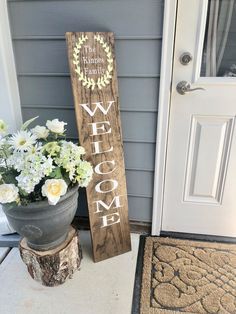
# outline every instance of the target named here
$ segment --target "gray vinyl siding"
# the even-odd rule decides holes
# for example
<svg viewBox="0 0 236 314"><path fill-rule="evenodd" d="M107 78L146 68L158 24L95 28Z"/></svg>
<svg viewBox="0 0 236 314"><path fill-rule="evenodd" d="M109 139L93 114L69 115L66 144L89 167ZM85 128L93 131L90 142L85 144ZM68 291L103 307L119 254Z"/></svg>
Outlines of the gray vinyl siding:
<svg viewBox="0 0 236 314"><path fill-rule="evenodd" d="M129 216L131 220L142 221L152 221L152 205L157 114L158 110L158 102L162 32L163 0L77 0L72 1L60 0L55 1L45 0L8 0L8 6L21 101L22 112L24 120L39 115L38 123L45 123L46 119L58 118L68 122L68 136L73 140L78 139L67 58L66 42L64 37L65 31L114 31L116 40L116 55L118 67L118 77L125 158L129 203ZM86 198L82 191L78 211L79 215L87 215Z"/></svg>

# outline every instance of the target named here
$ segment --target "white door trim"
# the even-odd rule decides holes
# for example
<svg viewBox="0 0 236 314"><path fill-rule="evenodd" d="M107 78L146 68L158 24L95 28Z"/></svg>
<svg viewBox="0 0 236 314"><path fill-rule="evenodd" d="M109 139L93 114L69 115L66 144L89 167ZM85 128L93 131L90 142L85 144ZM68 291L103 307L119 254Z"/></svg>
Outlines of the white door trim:
<svg viewBox="0 0 236 314"><path fill-rule="evenodd" d="M9 128L9 132L13 132L17 130L20 126L22 122L22 118L18 85L15 63L9 22L7 6L7 0L0 0L0 119L2 119L8 124ZM1 205L0 208L0 234L9 234L15 231L10 227L1 207Z"/></svg>
<svg viewBox="0 0 236 314"><path fill-rule="evenodd" d="M160 85L157 131L156 140L156 146L155 169L154 180L153 203L152 230L152 235L159 235L161 230L164 185L165 171L166 151L167 145L168 127L170 103L171 87L172 78L173 56L175 29L176 18L177 0L165 0L164 15L163 30L162 53L161 62Z"/></svg>
<svg viewBox="0 0 236 314"><path fill-rule="evenodd" d="M19 128L22 122L22 118L19 93L16 70L13 49L9 20L8 15L7 4L7 0L1 0L0 3L0 119L3 119L9 126L9 130L10 132L14 131Z"/></svg>

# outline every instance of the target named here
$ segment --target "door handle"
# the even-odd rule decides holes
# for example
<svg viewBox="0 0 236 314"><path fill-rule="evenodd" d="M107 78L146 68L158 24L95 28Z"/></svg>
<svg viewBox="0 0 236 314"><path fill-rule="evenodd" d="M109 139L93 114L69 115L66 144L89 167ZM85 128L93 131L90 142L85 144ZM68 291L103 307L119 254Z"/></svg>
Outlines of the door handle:
<svg viewBox="0 0 236 314"><path fill-rule="evenodd" d="M200 87L192 88L191 87L190 83L189 83L186 81L181 81L177 84L176 88L177 92L181 95L185 95L186 93L198 90L205 90L205 89Z"/></svg>

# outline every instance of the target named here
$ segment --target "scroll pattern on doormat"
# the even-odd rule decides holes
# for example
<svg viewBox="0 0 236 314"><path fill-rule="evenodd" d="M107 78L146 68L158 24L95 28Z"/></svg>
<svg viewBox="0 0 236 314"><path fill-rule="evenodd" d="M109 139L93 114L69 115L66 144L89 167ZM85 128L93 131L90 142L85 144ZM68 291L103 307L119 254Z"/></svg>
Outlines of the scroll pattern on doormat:
<svg viewBox="0 0 236 314"><path fill-rule="evenodd" d="M142 314L171 313L218 313L223 314L236 313L236 244L228 244L203 242L153 237L147 237L145 247L140 308Z"/></svg>

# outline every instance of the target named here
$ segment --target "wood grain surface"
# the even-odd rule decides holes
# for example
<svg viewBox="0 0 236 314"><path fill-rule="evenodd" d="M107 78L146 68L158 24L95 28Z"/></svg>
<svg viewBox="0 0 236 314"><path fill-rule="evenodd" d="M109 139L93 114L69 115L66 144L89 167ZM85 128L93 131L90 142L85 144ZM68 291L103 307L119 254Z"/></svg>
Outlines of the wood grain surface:
<svg viewBox="0 0 236 314"><path fill-rule="evenodd" d="M97 262L126 252L131 250L130 231L128 216L128 206L124 159L120 117L118 90L116 66L114 48L114 37L113 33L81 33L83 32L73 33L66 33L68 49L68 55L78 131L80 143L86 150L86 154L85 158L93 164L94 168L94 175L92 180L86 190L88 203L91 234L93 247L94 261Z"/></svg>
<svg viewBox="0 0 236 314"><path fill-rule="evenodd" d="M43 285L52 287L60 285L64 283L67 279L72 278L73 274L79 269L82 257L82 253L80 245L79 234L78 230L70 227L66 240L61 244L57 247L53 249L45 251L40 251L32 249L28 246L26 238L22 239L19 244L19 249L21 257L23 261L26 265L29 273L31 277L35 280L39 282Z"/></svg>

